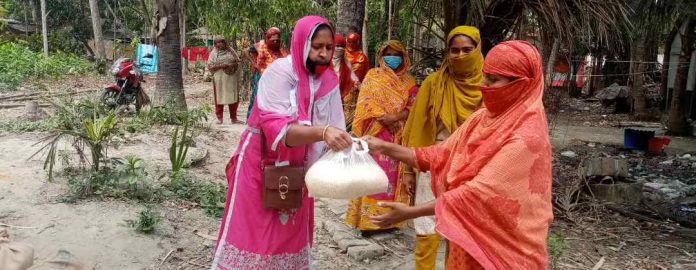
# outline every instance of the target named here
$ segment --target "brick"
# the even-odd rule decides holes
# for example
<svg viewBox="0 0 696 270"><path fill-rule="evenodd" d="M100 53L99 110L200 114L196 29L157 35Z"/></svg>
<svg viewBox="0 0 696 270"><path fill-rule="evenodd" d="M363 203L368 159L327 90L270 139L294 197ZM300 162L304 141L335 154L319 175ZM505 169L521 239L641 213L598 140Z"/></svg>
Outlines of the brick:
<svg viewBox="0 0 696 270"><path fill-rule="evenodd" d="M373 244L370 242L365 240L352 238L345 238L347 239L342 239L338 241L338 245L340 249L344 252L348 250L348 248L359 246L367 246Z"/></svg>
<svg viewBox="0 0 696 270"><path fill-rule="evenodd" d="M375 244L371 244L367 246L357 246L349 247L347 250L348 255L353 259L361 261L367 259L371 259L382 256L384 253L384 249L382 246Z"/></svg>
<svg viewBox="0 0 696 270"><path fill-rule="evenodd" d="M323 222L323 228L331 235L333 235L338 232L348 232L350 231L348 227L340 223L334 221L330 221L328 220Z"/></svg>

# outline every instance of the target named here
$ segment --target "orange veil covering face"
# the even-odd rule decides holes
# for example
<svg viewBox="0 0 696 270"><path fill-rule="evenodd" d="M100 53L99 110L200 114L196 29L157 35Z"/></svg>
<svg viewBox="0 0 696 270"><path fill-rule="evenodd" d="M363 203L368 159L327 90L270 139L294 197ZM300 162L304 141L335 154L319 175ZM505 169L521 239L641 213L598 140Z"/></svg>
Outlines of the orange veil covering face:
<svg viewBox="0 0 696 270"><path fill-rule="evenodd" d="M356 33L352 32L347 35L346 40L346 49L345 53L347 58L351 62L353 70L356 75L361 82L363 81L369 69L369 60L367 56L360 48L360 42L361 36Z"/></svg>
<svg viewBox="0 0 696 270"><path fill-rule="evenodd" d="M255 46L257 55L256 62L257 67L261 75L269 65L274 61L279 58L285 57L289 54L287 49L283 47L281 43L278 47L272 46L270 40L274 35L280 36L281 30L275 27L270 27L266 32L262 41L256 43Z"/></svg>
<svg viewBox="0 0 696 270"><path fill-rule="evenodd" d="M495 46L489 53L484 64L484 73L516 78L506 85L497 88L481 87L485 108L474 113L456 132L440 145L415 149L418 169L432 172L432 187L437 199L436 203L437 231L449 240L451 244L448 268L464 263L477 265L487 269L548 269L548 259L546 241L549 226L553 218L551 200L551 153L547 121L542 102L543 86L543 75L540 56L536 48L524 41L508 41Z"/></svg>

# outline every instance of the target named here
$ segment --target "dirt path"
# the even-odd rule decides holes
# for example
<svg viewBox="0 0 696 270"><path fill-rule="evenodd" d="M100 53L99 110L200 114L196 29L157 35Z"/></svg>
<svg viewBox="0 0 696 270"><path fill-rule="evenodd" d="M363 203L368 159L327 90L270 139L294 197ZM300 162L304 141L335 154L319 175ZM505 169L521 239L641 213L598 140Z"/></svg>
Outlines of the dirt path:
<svg viewBox="0 0 696 270"><path fill-rule="evenodd" d="M575 140L579 140L606 144L623 145L624 135L624 129L611 127L597 127L577 125L576 123L563 123L555 126L551 127L551 137L552 145L556 148L561 148L570 144ZM672 154L677 154L687 152L696 152L696 138L674 137L670 137L671 141L667 147L665 152ZM659 131L657 134L664 133Z"/></svg>
<svg viewBox="0 0 696 270"><path fill-rule="evenodd" d="M137 205L119 201L105 201L81 202L77 204L67 204L58 202L65 187L60 183L45 182L41 161L35 160L26 161L29 155L35 151L33 145L38 138L30 136L5 136L0 139L0 222L17 226L33 227L29 229L10 228L13 239L31 244L35 249L37 264L52 257L60 249L66 250L80 259L96 263L100 269L140 269L152 264L170 241L156 237L139 235L122 225L124 219L131 218L138 208Z"/></svg>

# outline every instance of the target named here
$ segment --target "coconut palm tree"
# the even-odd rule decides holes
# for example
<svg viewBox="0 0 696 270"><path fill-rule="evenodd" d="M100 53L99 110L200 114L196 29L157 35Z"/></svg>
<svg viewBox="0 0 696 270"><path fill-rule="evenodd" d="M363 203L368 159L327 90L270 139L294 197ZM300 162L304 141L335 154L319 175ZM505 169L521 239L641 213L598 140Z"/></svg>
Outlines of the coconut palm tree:
<svg viewBox="0 0 696 270"><path fill-rule="evenodd" d="M492 46L507 38L514 29L516 24L529 14L542 30L540 34L542 40L553 41L557 39L564 44L569 44L580 35L592 38L593 42L610 46L615 40L612 36L625 30L630 26L628 19L629 9L624 0L531 0L527 1L511 0L477 0L457 1L443 0L444 33L446 33L458 25L470 25L477 26L481 31L484 53L488 52Z"/></svg>
<svg viewBox="0 0 696 270"><path fill-rule="evenodd" d="M156 13L157 27L158 62L158 72L156 82L156 91L153 101L154 106L162 106L169 105L178 110L186 110L187 108L184 94L182 72L182 62L180 59L181 52L180 27L180 6L179 2L184 0L157 0L157 9Z"/></svg>
<svg viewBox="0 0 696 270"><path fill-rule="evenodd" d="M351 31L355 31L358 33L362 33L362 30L365 10L366 0L338 0L338 4L337 23L336 27L338 33L346 34Z"/></svg>

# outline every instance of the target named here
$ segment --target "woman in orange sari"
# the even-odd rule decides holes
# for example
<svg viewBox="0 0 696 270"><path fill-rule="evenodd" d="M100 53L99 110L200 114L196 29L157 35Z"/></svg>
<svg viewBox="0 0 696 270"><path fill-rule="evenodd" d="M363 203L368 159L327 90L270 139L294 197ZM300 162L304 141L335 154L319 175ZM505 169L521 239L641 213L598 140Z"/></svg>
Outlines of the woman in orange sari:
<svg viewBox="0 0 696 270"><path fill-rule="evenodd" d="M413 103L417 90L415 79L408 72L410 61L406 50L400 41L391 40L386 42L379 51L377 57L377 67L370 70L364 80L359 94L352 129L353 133L357 136L371 135L389 142L400 143L404 124L409 114L409 108ZM389 181L387 192L354 199L350 202L346 217L346 223L360 230L365 231L395 228L401 224L393 224L385 228L381 228L370 222L369 216L384 213L390 209L377 206L378 201L389 201L404 202L408 201L408 194L398 180L398 161L383 155L373 155L374 159L387 174Z"/></svg>
<svg viewBox="0 0 696 270"><path fill-rule="evenodd" d="M553 218L551 200L551 149L549 140L547 120L542 102L543 86L543 75L540 56L535 47L525 41L508 41L495 46L489 53L484 62L484 79L481 88L485 108L476 111L442 144L419 148L407 148L372 137L366 137L371 151L389 156L406 163L421 171L430 171L432 175L431 186L436 197L431 203L412 207L398 203L380 203L394 210L385 214L371 217L371 221L377 225L386 227L407 219L436 214L436 230L449 241L446 269L548 269L548 259L546 239L549 227Z"/></svg>

